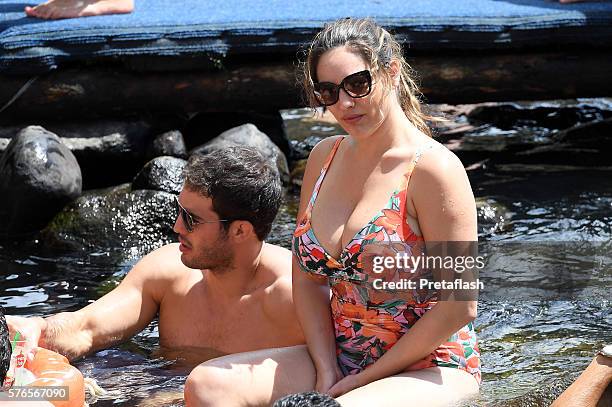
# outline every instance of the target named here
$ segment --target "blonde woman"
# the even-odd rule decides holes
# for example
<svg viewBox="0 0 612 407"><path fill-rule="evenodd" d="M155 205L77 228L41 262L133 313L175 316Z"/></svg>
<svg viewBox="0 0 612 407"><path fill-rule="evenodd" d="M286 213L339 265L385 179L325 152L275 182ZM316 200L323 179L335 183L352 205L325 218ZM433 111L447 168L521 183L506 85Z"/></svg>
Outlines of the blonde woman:
<svg viewBox="0 0 612 407"><path fill-rule="evenodd" d="M475 202L465 170L456 156L432 139L417 96L418 92L397 41L385 30L370 19L344 19L325 26L312 42L304 66L304 87L312 107L325 106L349 135L324 139L311 152L304 176L297 225L293 240L293 296L299 320L308 345L247 353L213 360L197 367L187 381L185 393L188 405L267 405L285 394L313 390L330 394L344 406L400 406L410 402L428 406L450 405L477 394L480 381L480 358L472 321L476 315L476 301L438 301L434 291L380 290L372 285L373 273L366 257L385 247L415 247L424 242L477 241Z"/></svg>

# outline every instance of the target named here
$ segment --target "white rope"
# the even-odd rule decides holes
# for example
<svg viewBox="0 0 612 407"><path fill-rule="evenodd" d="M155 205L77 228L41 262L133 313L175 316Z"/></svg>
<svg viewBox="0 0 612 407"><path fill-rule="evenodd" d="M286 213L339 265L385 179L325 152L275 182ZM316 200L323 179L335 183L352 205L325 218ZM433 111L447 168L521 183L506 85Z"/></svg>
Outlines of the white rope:
<svg viewBox="0 0 612 407"><path fill-rule="evenodd" d="M99 397L107 394L108 392L102 388L98 385L96 380L88 377L84 379L84 383L85 391L89 393L88 401L85 403L85 407L87 407L91 404L95 403Z"/></svg>

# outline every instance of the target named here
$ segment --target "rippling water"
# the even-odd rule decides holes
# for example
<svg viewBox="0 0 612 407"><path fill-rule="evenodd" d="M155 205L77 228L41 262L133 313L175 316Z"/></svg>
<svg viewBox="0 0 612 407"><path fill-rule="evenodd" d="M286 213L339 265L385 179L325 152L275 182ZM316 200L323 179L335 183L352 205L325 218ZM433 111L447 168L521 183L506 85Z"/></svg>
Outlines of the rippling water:
<svg viewBox="0 0 612 407"><path fill-rule="evenodd" d="M471 171L469 175L479 206L479 232L482 251L488 257L488 266L480 275L487 289L482 293L477 321L483 364L483 383L481 396L475 405L514 406L546 406L583 370L603 343L612 343L612 317L610 298L612 283L612 171L608 169L552 170L546 167L525 169L519 166L500 166ZM94 252L51 253L36 241L0 247L0 267L1 273L0 302L9 314L37 315L78 309L114 288L136 260L133 250L104 249ZM92 355L76 363L85 375L95 378L110 394L97 401L95 405L180 405L182 386L190 368L176 361L158 356L156 321L128 343ZM274 227L270 241L288 247L293 227L298 198L295 191L288 191L284 205ZM338 130L332 124L303 121L304 111L286 111L285 117L290 132L302 132L308 135L325 136Z"/></svg>

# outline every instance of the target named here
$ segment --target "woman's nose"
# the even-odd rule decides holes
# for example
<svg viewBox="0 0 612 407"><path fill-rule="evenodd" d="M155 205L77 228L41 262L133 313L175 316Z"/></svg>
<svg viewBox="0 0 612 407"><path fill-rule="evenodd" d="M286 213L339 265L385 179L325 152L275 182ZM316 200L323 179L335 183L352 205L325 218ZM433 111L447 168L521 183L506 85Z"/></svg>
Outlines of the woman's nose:
<svg viewBox="0 0 612 407"><path fill-rule="evenodd" d="M354 106L355 102L353 98L343 89L341 87L339 94L339 99L338 103L344 108L351 108Z"/></svg>

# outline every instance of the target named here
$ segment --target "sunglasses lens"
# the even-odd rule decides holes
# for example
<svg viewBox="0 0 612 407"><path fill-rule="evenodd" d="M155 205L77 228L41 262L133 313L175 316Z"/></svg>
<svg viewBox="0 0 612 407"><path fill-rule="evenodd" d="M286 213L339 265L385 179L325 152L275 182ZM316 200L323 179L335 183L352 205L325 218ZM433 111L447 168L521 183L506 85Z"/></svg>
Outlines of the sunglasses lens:
<svg viewBox="0 0 612 407"><path fill-rule="evenodd" d="M337 102L339 93L339 87L333 84L327 83L321 83L316 86L314 92L315 96L320 104L326 106L335 104Z"/></svg>
<svg viewBox="0 0 612 407"><path fill-rule="evenodd" d="M179 202L177 198L176 200L176 204L178 212L178 215L181 217L182 221L186 228L188 232L192 232L193 228L193 220L190 214L183 208L182 207Z"/></svg>
<svg viewBox="0 0 612 407"><path fill-rule="evenodd" d="M370 91L371 87L371 83L370 76L365 72L360 72L360 73L352 75L348 77L344 80L344 88L350 96L355 97L362 97L367 95Z"/></svg>

